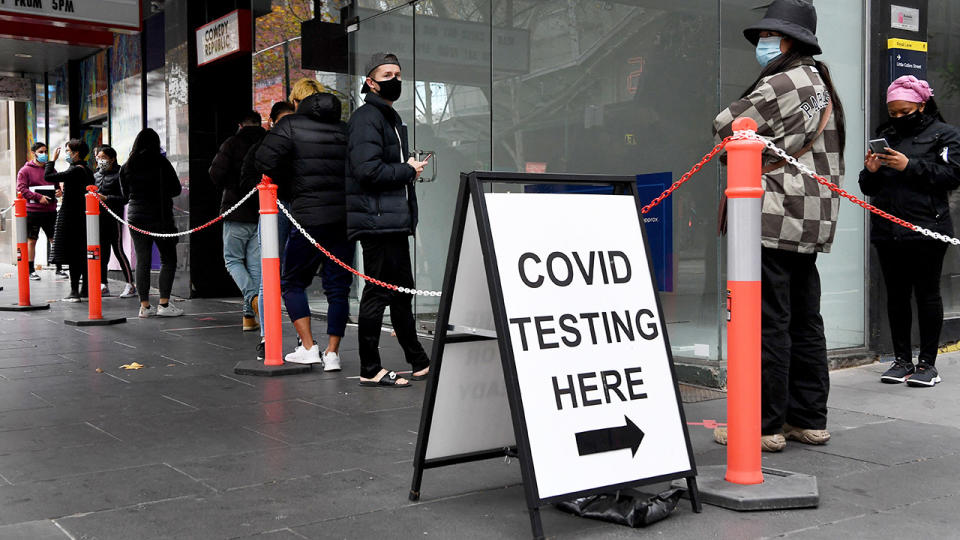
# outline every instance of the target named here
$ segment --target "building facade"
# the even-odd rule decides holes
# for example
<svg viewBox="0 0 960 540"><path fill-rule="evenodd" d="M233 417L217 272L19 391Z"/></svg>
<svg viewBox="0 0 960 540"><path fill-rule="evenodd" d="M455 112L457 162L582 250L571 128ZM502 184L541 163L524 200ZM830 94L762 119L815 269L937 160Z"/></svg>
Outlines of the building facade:
<svg viewBox="0 0 960 540"><path fill-rule="evenodd" d="M254 106L265 118L273 102L284 99L299 78L315 78L344 102L344 120L362 103L360 67L373 51L395 51L403 66L403 94L396 107L409 126L413 148L436 152L418 188L422 220L411 244L418 289L441 288L459 173L475 170L636 175L642 192L653 198L712 148L711 119L750 86L760 71L751 45L743 38L742 29L763 16L755 0L327 0L165 1L143 2L140 29L113 31L109 43L99 47L72 46L70 60L38 70L12 69L6 76L31 79L32 99L8 102L0 126L10 143L0 157L0 206L9 205L15 172L33 139L59 144L69 135L112 144L123 157L142 127L157 129L186 189L176 202L180 229L201 224L217 215L219 195L205 173L220 142L235 131L238 114ZM929 44L920 60L948 121L960 122L960 6L950 0L820 0L818 35L846 111L847 137L845 189L855 195L867 139L885 113L884 90L896 68L890 38ZM712 386L725 385L725 241L717 233L718 205L725 183L720 165L712 163L666 201L656 221L648 220L648 233L658 239L654 257L673 351L684 379ZM833 251L817 258L823 284L822 307L830 352L838 358L875 356L889 349L880 276L869 245L868 218L859 207L843 202ZM218 227L181 241L176 295L216 296L234 293L233 285L223 268ZM951 248L942 278L947 319L943 341L956 341L960 322L960 254ZM224 54L207 62L201 56L223 36L202 32L229 15L242 26ZM436 298L416 298L416 313L427 331L438 308ZM3 232L2 256L10 260L9 232Z"/></svg>

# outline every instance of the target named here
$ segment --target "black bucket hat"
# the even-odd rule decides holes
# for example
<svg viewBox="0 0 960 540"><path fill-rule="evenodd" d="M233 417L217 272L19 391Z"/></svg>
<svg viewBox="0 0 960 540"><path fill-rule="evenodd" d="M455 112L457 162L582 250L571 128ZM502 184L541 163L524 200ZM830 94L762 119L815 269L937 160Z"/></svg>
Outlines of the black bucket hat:
<svg viewBox="0 0 960 540"><path fill-rule="evenodd" d="M776 0L767 6L767 10L763 19L745 29L743 33L747 40L755 46L759 40L759 33L764 30L777 32L789 37L807 46L815 56L823 53L816 36L817 18L816 10L810 0Z"/></svg>
<svg viewBox="0 0 960 540"><path fill-rule="evenodd" d="M378 52L373 54L366 64L365 67L365 76L369 77L372 72L381 65L396 65L400 68L400 64L397 56L392 53ZM365 81L360 92L362 93L366 93L370 90Z"/></svg>

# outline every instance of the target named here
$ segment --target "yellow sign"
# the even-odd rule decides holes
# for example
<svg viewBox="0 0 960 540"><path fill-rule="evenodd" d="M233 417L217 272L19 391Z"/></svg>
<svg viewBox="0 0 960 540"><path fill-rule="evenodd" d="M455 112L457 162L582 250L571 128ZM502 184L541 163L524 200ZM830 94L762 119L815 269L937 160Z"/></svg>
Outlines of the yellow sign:
<svg viewBox="0 0 960 540"><path fill-rule="evenodd" d="M895 38L890 38L888 41L888 49L900 49L927 52L928 50L928 43L926 42Z"/></svg>

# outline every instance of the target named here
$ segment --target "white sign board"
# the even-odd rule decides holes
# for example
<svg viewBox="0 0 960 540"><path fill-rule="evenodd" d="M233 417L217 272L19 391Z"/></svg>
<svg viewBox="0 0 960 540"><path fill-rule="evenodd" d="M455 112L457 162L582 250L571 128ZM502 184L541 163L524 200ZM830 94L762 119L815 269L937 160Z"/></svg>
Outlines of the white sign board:
<svg viewBox="0 0 960 540"><path fill-rule="evenodd" d="M489 221L536 482L542 499L692 470L692 465L665 336L634 198L630 196L492 193L485 195Z"/></svg>
<svg viewBox="0 0 960 540"><path fill-rule="evenodd" d="M36 17L59 21L76 22L89 26L133 30L140 30L140 0L111 0L107 2L99 0L1 0L0 5L0 12L8 13L21 16Z"/></svg>
<svg viewBox="0 0 960 540"><path fill-rule="evenodd" d="M197 65L203 65L240 51L242 47L240 10L237 10L196 29L197 56Z"/></svg>
<svg viewBox="0 0 960 540"><path fill-rule="evenodd" d="M919 24L920 18L920 13L919 9L900 6L896 5L891 5L891 28L900 29L909 31L918 32L920 28Z"/></svg>
<svg viewBox="0 0 960 540"><path fill-rule="evenodd" d="M32 79L19 77L12 77L0 76L0 100L19 101L32 101L34 96L34 88Z"/></svg>

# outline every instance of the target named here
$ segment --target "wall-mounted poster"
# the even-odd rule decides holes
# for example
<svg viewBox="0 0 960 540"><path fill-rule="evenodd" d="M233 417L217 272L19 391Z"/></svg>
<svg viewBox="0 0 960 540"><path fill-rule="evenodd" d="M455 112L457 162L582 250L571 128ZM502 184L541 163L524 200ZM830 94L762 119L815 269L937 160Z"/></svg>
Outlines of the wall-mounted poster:
<svg viewBox="0 0 960 540"><path fill-rule="evenodd" d="M86 122L106 116L108 112L108 94L109 90L108 83L108 62L106 51L102 51L83 60L80 67L81 91L81 105L80 116L81 122Z"/></svg>

